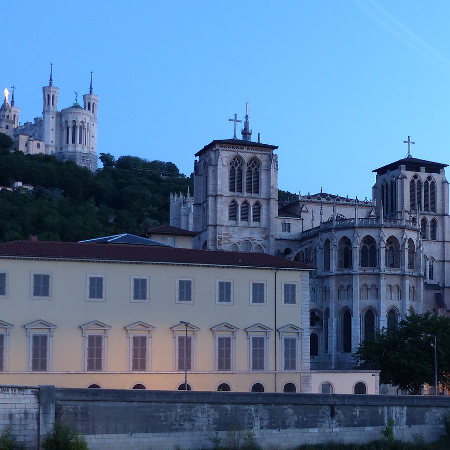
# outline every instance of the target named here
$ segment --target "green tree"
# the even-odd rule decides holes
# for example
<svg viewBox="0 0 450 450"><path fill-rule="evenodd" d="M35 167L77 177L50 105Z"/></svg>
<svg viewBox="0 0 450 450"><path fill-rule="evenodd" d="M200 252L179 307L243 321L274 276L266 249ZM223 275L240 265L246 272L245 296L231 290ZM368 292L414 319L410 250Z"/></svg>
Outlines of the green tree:
<svg viewBox="0 0 450 450"><path fill-rule="evenodd" d="M12 138L6 134L0 132L0 150L3 154L3 151L9 151L13 148L14 144L14 142Z"/></svg>
<svg viewBox="0 0 450 450"><path fill-rule="evenodd" d="M428 312L424 314L411 314L399 323L395 330L389 330L383 329L375 334L373 338L363 341L354 355L358 364L358 368L375 368L381 370L380 381L387 384L397 385L401 388L415 393L419 392L423 384L434 385L435 374L434 367L434 336L436 336L437 349L438 383L446 386L450 386L450 317L436 316Z"/></svg>
<svg viewBox="0 0 450 450"><path fill-rule="evenodd" d="M100 153L100 157L99 158L103 165L103 167L115 167L116 162L114 157L112 154L108 153Z"/></svg>
<svg viewBox="0 0 450 450"><path fill-rule="evenodd" d="M83 436L81 436L69 425L56 421L51 431L43 437L42 448L45 450L88 450L87 444Z"/></svg>

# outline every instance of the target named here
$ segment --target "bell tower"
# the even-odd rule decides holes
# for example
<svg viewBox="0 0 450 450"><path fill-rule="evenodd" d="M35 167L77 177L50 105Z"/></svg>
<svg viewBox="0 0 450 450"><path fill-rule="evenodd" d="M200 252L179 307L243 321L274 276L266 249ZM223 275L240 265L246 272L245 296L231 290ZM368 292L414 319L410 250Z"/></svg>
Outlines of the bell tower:
<svg viewBox="0 0 450 450"><path fill-rule="evenodd" d="M91 154L92 162L97 168L97 133L98 115L97 117L99 97L93 93L93 74L91 71L90 78L90 83L89 94L83 94L84 109L90 113L90 117L89 139L88 138L89 146L89 153Z"/></svg>
<svg viewBox="0 0 450 450"><path fill-rule="evenodd" d="M50 77L48 86L43 87L43 134L42 138L45 143L45 154L54 154L56 149L57 112L57 107L59 92L59 88L53 86L52 71L53 64L51 64Z"/></svg>

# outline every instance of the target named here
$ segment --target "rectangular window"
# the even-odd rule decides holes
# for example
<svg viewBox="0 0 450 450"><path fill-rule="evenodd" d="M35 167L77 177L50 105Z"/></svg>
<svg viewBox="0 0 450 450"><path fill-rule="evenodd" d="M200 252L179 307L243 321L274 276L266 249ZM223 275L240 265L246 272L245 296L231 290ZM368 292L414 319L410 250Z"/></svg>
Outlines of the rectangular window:
<svg viewBox="0 0 450 450"><path fill-rule="evenodd" d="M32 353L31 370L34 372L43 372L47 371L47 367L48 345L48 335L36 334L32 336Z"/></svg>
<svg viewBox="0 0 450 450"><path fill-rule="evenodd" d="M296 287L297 287L295 283L284 283L284 304L289 305L294 305L297 303L296 294Z"/></svg>
<svg viewBox="0 0 450 450"><path fill-rule="evenodd" d="M147 336L132 336L132 371L147 371L147 344L148 340Z"/></svg>
<svg viewBox="0 0 450 450"><path fill-rule="evenodd" d="M284 222L282 224L282 232L290 232L290 225L292 224Z"/></svg>
<svg viewBox="0 0 450 450"><path fill-rule="evenodd" d="M187 336L187 348L186 345L186 336L178 336L177 343L178 341L178 371L185 371L186 367L188 371L191 370L192 355L192 340L191 336ZM187 364L185 365L185 360Z"/></svg>
<svg viewBox="0 0 450 450"><path fill-rule="evenodd" d="M0 334L0 372L3 372L5 369L5 336L4 334Z"/></svg>
<svg viewBox="0 0 450 450"><path fill-rule="evenodd" d="M181 302L192 302L192 280L188 280L184 279L182 280L178 280L178 301Z"/></svg>
<svg viewBox="0 0 450 450"><path fill-rule="evenodd" d="M103 335L89 335L87 341L87 363L86 365L87 371L103 371Z"/></svg>
<svg viewBox="0 0 450 450"><path fill-rule="evenodd" d="M232 285L231 281L218 281L218 303L231 303L232 299Z"/></svg>
<svg viewBox="0 0 450 450"><path fill-rule="evenodd" d="M253 282L251 286L251 303L254 304L264 304L265 302L265 283L263 282Z"/></svg>
<svg viewBox="0 0 450 450"><path fill-rule="evenodd" d="M284 338L284 370L296 370L297 341L297 339L293 337Z"/></svg>
<svg viewBox="0 0 450 450"><path fill-rule="evenodd" d="M256 371L265 369L265 337L252 337L251 362L251 370Z"/></svg>
<svg viewBox="0 0 450 450"><path fill-rule="evenodd" d="M146 301L148 298L148 282L147 278L133 278L133 300L136 301Z"/></svg>
<svg viewBox="0 0 450 450"><path fill-rule="evenodd" d="M104 277L102 276L89 276L88 283L88 298L91 299L97 300L105 298L104 297Z"/></svg>
<svg viewBox="0 0 450 450"><path fill-rule="evenodd" d="M232 338L227 336L228 337L218 337L217 346L218 356L217 367L219 371L231 371L231 350Z"/></svg>
<svg viewBox="0 0 450 450"><path fill-rule="evenodd" d="M36 297L49 297L50 281L50 275L46 274L33 274L33 296Z"/></svg>
<svg viewBox="0 0 450 450"><path fill-rule="evenodd" d="M0 296L6 296L6 273L0 273Z"/></svg>

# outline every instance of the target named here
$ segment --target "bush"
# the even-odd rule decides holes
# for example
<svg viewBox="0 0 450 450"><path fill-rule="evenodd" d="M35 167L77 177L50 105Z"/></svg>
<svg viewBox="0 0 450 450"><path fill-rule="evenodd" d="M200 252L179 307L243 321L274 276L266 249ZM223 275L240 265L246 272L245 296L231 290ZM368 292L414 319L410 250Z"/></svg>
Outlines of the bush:
<svg viewBox="0 0 450 450"><path fill-rule="evenodd" d="M10 428L8 426L0 436L0 450L25 450L26 448L25 444L23 443L18 442L16 438L11 432Z"/></svg>
<svg viewBox="0 0 450 450"><path fill-rule="evenodd" d="M42 444L42 450L88 450L88 447L85 438L81 436L69 425L56 421L52 429L44 438Z"/></svg>

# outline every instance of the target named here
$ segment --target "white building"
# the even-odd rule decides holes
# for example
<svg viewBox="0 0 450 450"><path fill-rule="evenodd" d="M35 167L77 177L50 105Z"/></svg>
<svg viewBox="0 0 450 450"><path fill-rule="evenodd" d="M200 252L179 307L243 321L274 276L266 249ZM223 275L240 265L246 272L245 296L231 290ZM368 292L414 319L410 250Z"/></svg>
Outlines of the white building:
<svg viewBox="0 0 450 450"><path fill-rule="evenodd" d="M59 88L53 86L53 78L51 69L48 86L43 86L43 108L42 117L35 118L33 122L27 122L20 126L19 119L20 109L15 104L13 87L11 101L9 101L9 92L5 88L5 98L0 110L0 131L14 138L16 149L27 154L33 154L42 153L55 156L62 161L74 161L79 165L94 171L97 167L97 126L98 96L93 93L92 80L92 72L90 82L89 93L83 95L83 107L79 104L77 98L71 107L58 110L58 104Z"/></svg>

